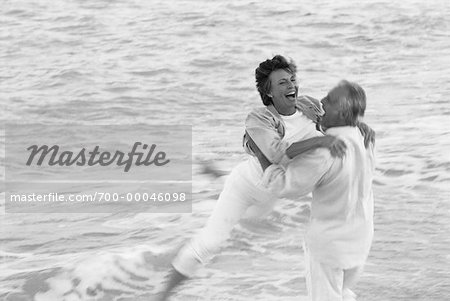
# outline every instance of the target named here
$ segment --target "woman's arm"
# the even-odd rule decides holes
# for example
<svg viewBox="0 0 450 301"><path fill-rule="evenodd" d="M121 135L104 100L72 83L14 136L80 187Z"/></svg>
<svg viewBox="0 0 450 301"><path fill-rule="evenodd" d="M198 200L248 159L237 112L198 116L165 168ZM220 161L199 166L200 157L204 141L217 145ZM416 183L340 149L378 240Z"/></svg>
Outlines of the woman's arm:
<svg viewBox="0 0 450 301"><path fill-rule="evenodd" d="M359 129L361 133L364 137L364 143L366 148L366 150L369 146L371 142L374 146L375 144L375 131L366 124L362 122L357 122L357 124L356 124Z"/></svg>
<svg viewBox="0 0 450 301"><path fill-rule="evenodd" d="M264 172L272 163L267 158L261 151L254 141L252 139L249 135L247 140L248 144L248 146L252 152L258 159L260 163L263 170Z"/></svg>
<svg viewBox="0 0 450 301"><path fill-rule="evenodd" d="M243 143L244 147L249 154L255 155L248 143L250 137L270 162L278 163L286 156L285 152L289 145L289 143L283 140L281 135L278 131L280 125L280 121L278 121L269 113L267 113L265 108L259 108L261 109L256 109L249 113L246 119L245 126L246 124L246 131Z"/></svg>

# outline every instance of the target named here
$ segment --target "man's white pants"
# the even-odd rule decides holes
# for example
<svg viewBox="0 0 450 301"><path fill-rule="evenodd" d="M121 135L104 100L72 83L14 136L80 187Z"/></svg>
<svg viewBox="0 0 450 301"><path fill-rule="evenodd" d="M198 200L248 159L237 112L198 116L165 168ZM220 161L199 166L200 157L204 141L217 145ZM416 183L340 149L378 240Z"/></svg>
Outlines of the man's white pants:
<svg viewBox="0 0 450 301"><path fill-rule="evenodd" d="M304 248L306 273L305 277L307 286L309 299L313 301L351 301L356 300L356 296L351 289L356 283L362 271L363 266L359 266L349 269L343 269L329 266L320 262L314 258L314 253L312 255L305 242L302 248Z"/></svg>

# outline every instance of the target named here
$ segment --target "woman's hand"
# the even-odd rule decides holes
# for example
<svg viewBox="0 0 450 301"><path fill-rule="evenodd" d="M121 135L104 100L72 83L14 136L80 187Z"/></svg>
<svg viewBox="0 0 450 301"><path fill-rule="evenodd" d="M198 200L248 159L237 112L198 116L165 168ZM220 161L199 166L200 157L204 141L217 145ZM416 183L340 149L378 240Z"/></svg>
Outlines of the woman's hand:
<svg viewBox="0 0 450 301"><path fill-rule="evenodd" d="M340 139L338 137L329 135L324 135L326 136L321 137L321 142L322 146L328 149L333 157L337 157L341 158L345 155L346 147L345 143Z"/></svg>
<svg viewBox="0 0 450 301"><path fill-rule="evenodd" d="M375 144L375 131L366 124L362 122L359 122L357 125L361 133L364 137L364 144L366 148L368 148L370 143Z"/></svg>

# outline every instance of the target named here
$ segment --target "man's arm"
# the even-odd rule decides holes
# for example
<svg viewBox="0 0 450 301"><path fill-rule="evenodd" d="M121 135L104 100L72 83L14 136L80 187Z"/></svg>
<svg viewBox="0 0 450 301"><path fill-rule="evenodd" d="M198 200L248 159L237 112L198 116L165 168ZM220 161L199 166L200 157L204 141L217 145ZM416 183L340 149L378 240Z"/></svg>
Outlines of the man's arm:
<svg viewBox="0 0 450 301"><path fill-rule="evenodd" d="M312 150L319 148L325 148L329 149L333 157L343 157L345 153L346 147L345 143L337 137L333 136L326 136L315 137L300 141L292 143L286 151L287 156L291 159L299 155ZM297 105L300 109L307 117L315 122L317 127L317 122L324 113L319 100L309 96L305 95L300 95L297 101Z"/></svg>
<svg viewBox="0 0 450 301"><path fill-rule="evenodd" d="M268 188L279 196L281 197L292 198L300 197L312 192L317 184L328 171L330 169L334 159L331 156L328 150L323 149L319 149L294 159L285 167L278 165L272 165L266 168L263 176L262 185Z"/></svg>
<svg viewBox="0 0 450 301"><path fill-rule="evenodd" d="M317 150L296 158L285 167L276 164L272 164L259 149L257 145L250 138L249 142L264 171L262 185L267 187L276 194L281 197L293 198L302 196L307 194L313 190L315 186L330 168L334 160L328 151L323 149Z"/></svg>
<svg viewBox="0 0 450 301"><path fill-rule="evenodd" d="M251 155L255 155L248 143L249 137L251 137L270 162L277 163L281 162L286 156L291 159L300 154L319 148L328 148L333 156L340 157L344 155L346 147L344 143L338 138L330 136L316 137L311 138L301 141L295 142L291 144L283 140L277 129L281 126L280 121L275 118L263 108L259 108L250 112L245 120L246 131L243 137L243 146L246 152ZM314 101L319 102L311 97L303 98L299 99L299 105L304 108L305 113L309 114L311 119L320 114L321 108L314 103Z"/></svg>
<svg viewBox="0 0 450 301"><path fill-rule="evenodd" d="M304 140L292 143L286 150L286 155L291 159L299 155L309 151L314 150L318 148L327 148L330 152L333 157L343 157L345 153L346 147L345 143L340 139L338 137L329 135L314 137Z"/></svg>

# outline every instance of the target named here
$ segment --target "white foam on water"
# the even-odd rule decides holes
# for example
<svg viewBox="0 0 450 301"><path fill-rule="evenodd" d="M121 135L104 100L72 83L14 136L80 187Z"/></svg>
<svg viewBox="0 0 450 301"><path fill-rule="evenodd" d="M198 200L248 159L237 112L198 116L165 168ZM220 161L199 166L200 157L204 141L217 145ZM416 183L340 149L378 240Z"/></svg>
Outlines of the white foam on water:
<svg viewBox="0 0 450 301"><path fill-rule="evenodd" d="M56 275L46 280L49 288L46 292L37 292L33 300L37 301L88 300L102 298L107 296L116 298L122 296L132 296L150 292L160 285L163 277L161 271L158 272L155 268L162 263L155 262L151 262L151 258L156 259L168 251L160 247L140 246L127 249L120 249L113 251L93 253L79 261L71 265L66 267Z"/></svg>

